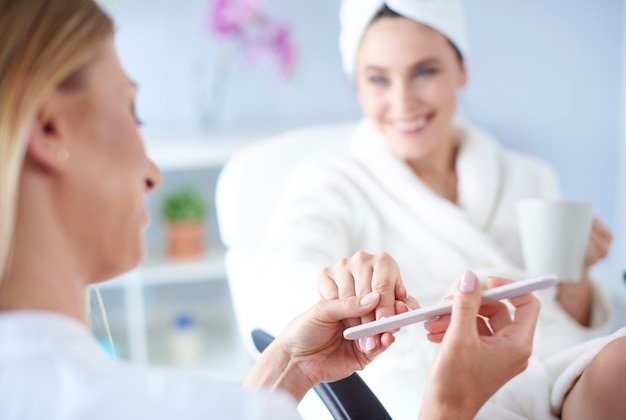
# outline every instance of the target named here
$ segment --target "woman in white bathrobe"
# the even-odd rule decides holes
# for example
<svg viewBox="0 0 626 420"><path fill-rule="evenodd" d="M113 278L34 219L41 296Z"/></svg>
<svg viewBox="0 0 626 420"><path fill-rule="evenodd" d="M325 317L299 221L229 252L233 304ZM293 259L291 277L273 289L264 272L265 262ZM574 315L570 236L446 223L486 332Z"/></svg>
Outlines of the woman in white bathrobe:
<svg viewBox="0 0 626 420"><path fill-rule="evenodd" d="M199 375L121 363L109 359L86 325L87 287L137 266L146 249L142 233L148 221L145 204L146 195L160 184L160 173L146 155L133 106L137 87L122 70L114 47L112 22L92 0L0 0L0 344L0 418L8 420L151 419L298 419L294 403L317 382L336 380L364 367L394 339L389 333L382 338L386 345L364 351L341 336L347 318L359 317L374 310L381 296L377 293L321 301L295 319L261 355L241 389ZM505 306L481 306L478 281L461 280L455 298L455 314L432 376L422 415L434 419L447 415L468 419L497 388L526 366L540 303L531 294L514 301L519 311L511 320ZM505 321L498 330L499 342L486 341L475 327L475 315L496 310ZM354 261L355 266L330 269L334 276L347 276L352 269L372 269L385 259ZM390 260L384 265L394 274L399 270ZM465 351L463 357L449 357L461 348ZM489 375L490 381L480 381L480 375ZM451 371L461 375L452 380Z"/></svg>
<svg viewBox="0 0 626 420"><path fill-rule="evenodd" d="M394 314L394 299L407 299L407 288L424 306L436 303L453 290L454 280L463 270L472 269L484 280L490 275L503 275L514 279L525 278L514 212L516 200L531 197L554 199L559 198L558 180L552 168L542 160L502 148L490 135L471 125L454 123L458 90L467 83L467 52L461 3L453 0L388 0L347 0L342 3L340 44L345 71L355 83L365 118L356 129L347 151L319 157L300 165L291 176L271 222L254 272L260 295L272 300L286 294L299 297L301 308L316 300L315 268L362 250L372 253L387 252L399 263L403 278L384 279L371 272L347 278L320 277L319 291L323 297L344 296L375 289L384 295L376 317ZM480 414L486 418L548 418L561 415L563 399L587 362L571 363L581 348L565 356L562 352L603 333L609 322L609 309L605 298L589 277L589 268L607 254L612 234L595 219L581 281L565 284L540 294L543 307L534 347L535 360L528 370L495 396ZM421 325L399 331L396 345L366 371L364 375L396 419L416 416L411 396L422 391L426 369L434 352ZM275 332L298 306L294 305L261 316L261 308L250 308L258 325ZM361 343L369 348L380 344L378 336ZM616 377L608 377L601 383L610 385ZM601 347L604 339L585 346ZM586 386L582 380L572 393ZM588 413L579 407L569 412ZM601 401L590 397L580 401Z"/></svg>

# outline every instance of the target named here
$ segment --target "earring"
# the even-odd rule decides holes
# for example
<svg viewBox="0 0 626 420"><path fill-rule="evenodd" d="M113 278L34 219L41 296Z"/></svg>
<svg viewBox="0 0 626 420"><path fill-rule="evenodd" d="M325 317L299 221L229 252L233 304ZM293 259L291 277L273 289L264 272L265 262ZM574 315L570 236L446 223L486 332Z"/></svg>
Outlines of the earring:
<svg viewBox="0 0 626 420"><path fill-rule="evenodd" d="M67 161L69 157L69 153L67 149L63 148L57 150L57 159L62 162L63 162Z"/></svg>

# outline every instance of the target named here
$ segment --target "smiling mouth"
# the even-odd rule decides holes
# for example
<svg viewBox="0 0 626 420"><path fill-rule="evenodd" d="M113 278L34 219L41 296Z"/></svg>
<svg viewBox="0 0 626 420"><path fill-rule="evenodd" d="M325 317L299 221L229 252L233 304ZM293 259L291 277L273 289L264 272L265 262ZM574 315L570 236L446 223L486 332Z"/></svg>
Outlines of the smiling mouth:
<svg viewBox="0 0 626 420"><path fill-rule="evenodd" d="M414 134L424 130L432 119L433 114L429 114L415 119L403 121L394 121L389 124L393 130L405 134Z"/></svg>

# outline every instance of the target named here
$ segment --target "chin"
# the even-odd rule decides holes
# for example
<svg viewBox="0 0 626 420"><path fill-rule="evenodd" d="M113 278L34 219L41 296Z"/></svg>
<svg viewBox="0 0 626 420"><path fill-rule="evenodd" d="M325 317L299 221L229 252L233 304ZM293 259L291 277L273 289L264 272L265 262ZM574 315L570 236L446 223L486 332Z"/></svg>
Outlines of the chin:
<svg viewBox="0 0 626 420"><path fill-rule="evenodd" d="M395 155L400 159L404 161L411 161L422 160L428 157L432 152L433 148L428 144L424 144L419 140L414 140L410 141L404 140L402 141L396 141L393 148L392 148Z"/></svg>
<svg viewBox="0 0 626 420"><path fill-rule="evenodd" d="M129 255L132 255L132 259L130 259L127 270L125 271L129 271L138 267L144 260L146 256L146 245L142 237L140 244L136 247L132 253L133 254L129 253Z"/></svg>
<svg viewBox="0 0 626 420"><path fill-rule="evenodd" d="M109 264L104 265L96 277L95 283L109 280L127 273L138 267L144 259L145 253L145 246L142 240L141 246L134 247L134 249L117 250L116 254L117 258L112 258L109 260Z"/></svg>

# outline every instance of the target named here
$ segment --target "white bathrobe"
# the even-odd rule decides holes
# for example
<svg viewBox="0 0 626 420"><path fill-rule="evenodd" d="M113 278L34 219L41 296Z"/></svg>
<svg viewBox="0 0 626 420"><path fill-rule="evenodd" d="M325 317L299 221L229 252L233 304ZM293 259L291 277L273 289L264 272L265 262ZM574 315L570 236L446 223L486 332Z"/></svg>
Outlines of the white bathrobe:
<svg viewBox="0 0 626 420"><path fill-rule="evenodd" d="M485 133L468 125L458 125L460 146L456 163L458 182L458 205L453 204L437 195L417 177L407 165L392 154L385 141L367 121L358 125L348 150L330 155L318 156L299 166L292 174L268 229L268 233L255 269L256 285L251 292L250 311L257 325L275 334L296 314L312 304L317 298L315 279L321 267L333 265L337 260L363 250L370 253L387 252L398 262L406 288L423 306L437 303L445 296L454 293L457 277L470 268L484 281L488 275L500 275L516 279L525 277L515 217L515 201L524 198L559 198L559 190L556 175L550 166L539 159L504 149ZM571 347L605 331L609 320L608 305L597 286L594 291L592 328L583 328L571 319L556 302L554 289L538 293L543 305L535 342L535 355L530 368L507 387L515 392L502 391L483 410L485 418L549 418L551 410L549 401L552 382L562 369L553 372L545 368L543 361L549 356ZM396 343L361 373L395 419L416 418L427 369L436 347L426 340L423 325L412 325L397 333ZM557 399L551 411L558 412L561 402Z"/></svg>

